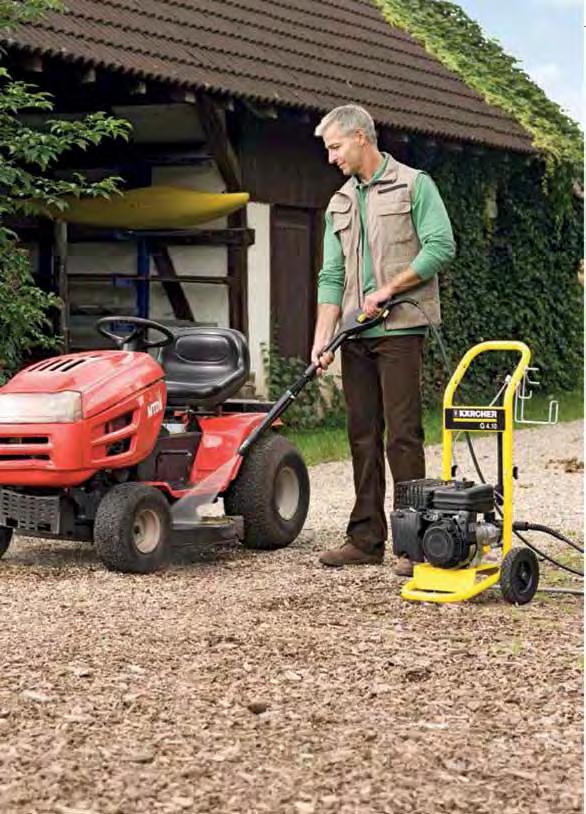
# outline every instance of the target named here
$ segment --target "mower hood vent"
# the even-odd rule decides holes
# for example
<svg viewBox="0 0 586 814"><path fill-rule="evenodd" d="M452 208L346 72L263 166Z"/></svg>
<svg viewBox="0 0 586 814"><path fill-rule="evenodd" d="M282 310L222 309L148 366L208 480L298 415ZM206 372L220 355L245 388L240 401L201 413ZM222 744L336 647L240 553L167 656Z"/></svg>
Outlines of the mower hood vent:
<svg viewBox="0 0 586 814"><path fill-rule="evenodd" d="M29 370L37 372L51 373L60 372L58 373L68 372L95 359L99 359L101 357L93 355L82 356L78 355L67 357L62 357L39 363L30 367Z"/></svg>

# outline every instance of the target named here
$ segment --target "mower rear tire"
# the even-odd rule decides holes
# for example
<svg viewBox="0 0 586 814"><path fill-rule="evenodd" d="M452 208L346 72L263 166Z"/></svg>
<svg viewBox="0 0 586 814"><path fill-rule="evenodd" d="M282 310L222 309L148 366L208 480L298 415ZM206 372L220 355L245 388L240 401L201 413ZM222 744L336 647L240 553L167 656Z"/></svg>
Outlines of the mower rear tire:
<svg viewBox="0 0 586 814"><path fill-rule="evenodd" d="M500 583L503 596L506 601L511 604L524 605L532 600L538 587L539 579L539 565L536 555L530 548L514 548L509 551L502 562L500 578Z"/></svg>
<svg viewBox="0 0 586 814"><path fill-rule="evenodd" d="M164 569L168 564L171 553L171 515L168 501L158 489L138 483L131 482L116 485L104 496L97 509L94 527L94 542L98 556L108 569L121 572L145 574Z"/></svg>
<svg viewBox="0 0 586 814"><path fill-rule="evenodd" d="M9 547L13 534L13 529L8 527L0 526L0 558L4 556Z"/></svg>
<svg viewBox="0 0 586 814"><path fill-rule="evenodd" d="M244 520L244 547L260 550L275 550L289 545L300 533L307 515L310 493L309 477L306 466L298 450L283 437L275 433L270 433L258 440L247 452L237 477L224 494L224 507L227 515L242 516Z"/></svg>

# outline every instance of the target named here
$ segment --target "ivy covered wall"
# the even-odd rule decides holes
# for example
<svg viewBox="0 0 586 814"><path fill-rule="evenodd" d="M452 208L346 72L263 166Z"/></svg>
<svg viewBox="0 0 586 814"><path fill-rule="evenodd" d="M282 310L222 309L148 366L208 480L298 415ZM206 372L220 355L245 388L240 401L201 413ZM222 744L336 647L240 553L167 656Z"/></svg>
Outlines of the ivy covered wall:
<svg viewBox="0 0 586 814"><path fill-rule="evenodd" d="M424 138L413 142L410 163L431 173L439 188L451 218L457 243L457 259L440 276L443 318L442 333L454 365L471 345L488 339L517 339L526 342L532 350L534 363L540 367L543 393L578 387L582 379L582 316L583 290L578 281L577 272L582 253L583 205L570 193L560 207L555 190L545 184L543 163L540 158L489 151L480 154L431 149ZM436 403L446 378L436 342L429 339L425 375L425 400ZM481 396L494 393L495 375L503 372L502 359L487 353L474 368L473 387Z"/></svg>

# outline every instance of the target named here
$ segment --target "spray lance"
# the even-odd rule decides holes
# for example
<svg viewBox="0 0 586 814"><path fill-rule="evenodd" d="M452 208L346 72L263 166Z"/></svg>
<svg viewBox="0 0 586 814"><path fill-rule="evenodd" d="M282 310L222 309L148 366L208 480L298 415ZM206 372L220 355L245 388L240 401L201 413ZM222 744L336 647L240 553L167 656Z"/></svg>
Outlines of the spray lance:
<svg viewBox="0 0 586 814"><path fill-rule="evenodd" d="M368 318L361 309L357 309L347 316L341 325L340 329L326 346L321 350L320 355L330 352L334 353L347 339L354 337L379 324L387 319L393 307L402 303L403 299L390 299L382 305L379 311L374 317ZM277 400L265 418L246 439L238 449L238 455L243 456L265 430L273 424L275 420L279 418L311 380L316 377L319 366L314 363L311 363L302 374Z"/></svg>

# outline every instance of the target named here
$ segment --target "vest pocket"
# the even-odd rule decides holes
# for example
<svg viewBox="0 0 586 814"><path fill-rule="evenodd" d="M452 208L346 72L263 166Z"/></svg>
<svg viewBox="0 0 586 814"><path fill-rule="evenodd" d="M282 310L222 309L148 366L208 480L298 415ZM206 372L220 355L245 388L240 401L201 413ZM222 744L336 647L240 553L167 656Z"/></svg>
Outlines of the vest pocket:
<svg viewBox="0 0 586 814"><path fill-rule="evenodd" d="M411 211L411 200L390 200L386 198L378 201L377 211L379 215L390 215L407 213Z"/></svg>
<svg viewBox="0 0 586 814"><path fill-rule="evenodd" d="M333 229L334 233L338 233L349 227L352 215L351 208L352 205L350 200L345 198L335 198L329 205L328 210L332 216Z"/></svg>
<svg viewBox="0 0 586 814"><path fill-rule="evenodd" d="M390 244L406 242L413 239L415 235L414 229L411 217L411 203L410 199L393 200L386 197L378 198L376 211L382 232L390 242Z"/></svg>
<svg viewBox="0 0 586 814"><path fill-rule="evenodd" d="M350 226L351 218L351 212L338 212L334 211L332 214L332 220L333 230L336 234L346 229Z"/></svg>
<svg viewBox="0 0 586 814"><path fill-rule="evenodd" d="M405 183L398 184L385 184L387 185L379 184L377 187L377 191L379 195L389 193L398 189L407 188L409 186Z"/></svg>

